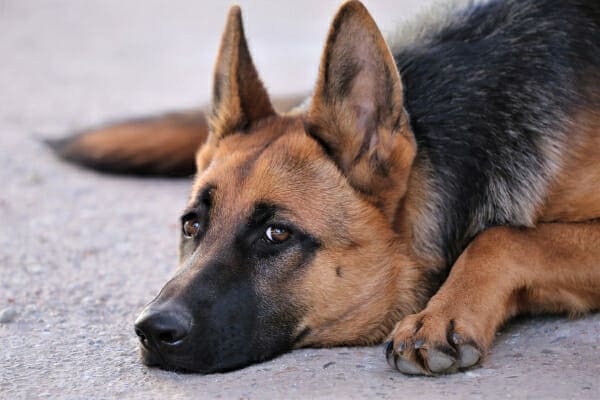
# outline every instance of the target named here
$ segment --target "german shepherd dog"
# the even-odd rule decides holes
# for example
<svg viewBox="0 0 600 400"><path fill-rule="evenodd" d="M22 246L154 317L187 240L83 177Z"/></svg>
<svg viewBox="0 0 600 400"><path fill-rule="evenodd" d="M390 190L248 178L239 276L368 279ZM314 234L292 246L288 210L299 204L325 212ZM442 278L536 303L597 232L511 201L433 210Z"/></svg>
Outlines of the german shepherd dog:
<svg viewBox="0 0 600 400"><path fill-rule="evenodd" d="M508 0L475 2L451 9L433 21L422 20L399 33L390 48L362 3L353 0L341 5L329 31L314 92L304 106L283 114L276 112L250 56L238 6L230 10L215 68L212 107L207 118L202 113L178 114L128 122L91 131L53 144L62 157L102 170L161 175L197 173L181 222L180 264L175 274L135 322L144 364L205 373L229 370L266 360L291 349L309 346L370 345L389 340L385 348L389 364L403 373L434 375L458 371L476 365L486 354L500 325L519 313L584 313L600 308L600 2L596 0Z"/></svg>

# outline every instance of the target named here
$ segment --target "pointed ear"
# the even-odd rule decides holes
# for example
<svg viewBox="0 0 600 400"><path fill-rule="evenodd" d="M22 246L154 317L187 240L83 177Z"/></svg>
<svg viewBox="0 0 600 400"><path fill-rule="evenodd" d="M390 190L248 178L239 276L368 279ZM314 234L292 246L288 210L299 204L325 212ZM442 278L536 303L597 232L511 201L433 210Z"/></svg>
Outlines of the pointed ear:
<svg viewBox="0 0 600 400"><path fill-rule="evenodd" d="M257 121L275 114L267 93L258 75L249 51L243 27L240 6L232 6L229 12L225 29L222 36L220 48L214 71L212 115L210 119L213 137L219 139L237 130L243 130Z"/></svg>
<svg viewBox="0 0 600 400"><path fill-rule="evenodd" d="M392 217L399 200L404 195L409 171L415 154L415 143L403 108L402 87L399 74L390 50L376 24L364 6L359 1L349 1L340 8L332 23L321 61L318 81L307 118L306 130L322 144L355 188Z"/></svg>

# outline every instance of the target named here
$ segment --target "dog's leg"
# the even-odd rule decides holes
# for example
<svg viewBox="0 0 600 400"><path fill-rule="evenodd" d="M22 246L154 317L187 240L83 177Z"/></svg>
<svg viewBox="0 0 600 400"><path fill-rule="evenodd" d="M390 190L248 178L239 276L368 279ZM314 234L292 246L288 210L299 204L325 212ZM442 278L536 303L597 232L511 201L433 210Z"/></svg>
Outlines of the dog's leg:
<svg viewBox="0 0 600 400"><path fill-rule="evenodd" d="M523 312L561 312L576 314L600 308L600 221L575 224L542 224L534 229L524 229L504 227L491 228L478 236L459 258L453 267L448 279L422 312L407 317L398 323L391 336L394 342L387 347L388 362L402 372L409 374L436 374L452 372L475 365L486 352L492 341L498 328L509 318Z"/></svg>

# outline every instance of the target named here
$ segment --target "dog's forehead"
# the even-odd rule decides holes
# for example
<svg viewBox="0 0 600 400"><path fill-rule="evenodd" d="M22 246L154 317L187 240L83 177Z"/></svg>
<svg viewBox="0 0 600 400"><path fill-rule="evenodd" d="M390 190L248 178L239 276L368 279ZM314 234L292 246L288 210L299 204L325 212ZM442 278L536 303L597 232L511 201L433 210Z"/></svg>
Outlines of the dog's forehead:
<svg viewBox="0 0 600 400"><path fill-rule="evenodd" d="M339 209L354 193L333 162L326 156L319 144L306 134L302 124L291 124L283 126L275 127L250 133L232 135L224 139L220 144L209 167L197 177L191 198L191 202L198 198L206 187L213 187L214 207L219 209L221 215L242 217L250 212L256 204L265 203L277 205L291 221L324 220L324 216L320 215L324 210Z"/></svg>

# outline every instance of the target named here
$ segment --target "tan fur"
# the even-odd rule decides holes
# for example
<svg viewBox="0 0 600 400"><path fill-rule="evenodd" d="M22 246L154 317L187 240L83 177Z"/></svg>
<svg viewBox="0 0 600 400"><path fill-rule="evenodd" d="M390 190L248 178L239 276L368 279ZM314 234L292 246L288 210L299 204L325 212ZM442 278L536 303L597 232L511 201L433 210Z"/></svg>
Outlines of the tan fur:
<svg viewBox="0 0 600 400"><path fill-rule="evenodd" d="M220 141L218 147L214 147L207 167L195 182L190 199L195 199L201 189L209 183L216 183L218 195L214 203L221 205L219 224L234 226L236 219L229 219L243 214L257 199L284 205L291 210L286 219L321 238L330 238L314 260L301 281L291 286L277 288L261 286L263 290L284 293L306 308L304 318L298 329L309 326L311 331L298 346L316 345L324 346L342 343L353 344L370 344L382 341L399 317L416 310L415 304L419 303L415 290L421 274L406 257L402 242L390 228L384 216L360 196L348 185L338 169L327 159L318 145L304 134L302 119L296 116L269 120L250 132L233 134ZM247 165L249 160L254 160L248 171L241 171L240 165ZM286 168L292 156L297 166L292 170ZM361 292L360 296L348 295ZM295 189L290 190L290 182Z"/></svg>
<svg viewBox="0 0 600 400"><path fill-rule="evenodd" d="M215 69L215 93L219 94L214 111L212 137L198 153L197 160L199 174L194 183L190 199L191 204L209 183L216 186L214 202L220 227L234 226L257 200L283 204L289 211L288 220L318 238L327 239L300 281L287 282L284 288L258 278L257 286L263 295L276 299L283 293L306 311L297 329L299 335L307 326L310 330L296 346L372 343L381 341L401 316L417 310L416 305L421 302L415 289L421 274L404 254L402 242L393 231L381 210L373 206L370 198L353 189L339 169L332 163L317 143L305 134L304 125L309 121L315 122L318 108L324 110L321 118L326 119L335 111L322 103L318 93L312 100L312 113L308 118L302 115L283 117L273 115L269 107L263 105L263 112L248 113L249 100L266 96L249 56L245 59L236 56L236 49L246 46L238 10L232 9ZM408 175L414 152L414 144L404 118L379 128L378 152L395 147L397 152L385 155L385 161L398 166L401 173ZM369 22L369 29L379 36L378 30L362 6L353 5L356 16ZM353 167L357 177L371 173L368 160L361 165ZM244 89L234 80L223 78L242 74L249 76ZM386 63L394 63L381 38L376 41L381 50L386 50ZM396 100L401 106L401 89L396 70ZM355 96L364 96L369 88L363 85ZM402 109L400 105L395 111L397 120L401 117ZM350 109L344 118L355 121ZM389 146L391 140L406 145ZM212 241L209 234L203 241ZM244 124L239 123L240 118L245 118ZM354 150L360 151L360 142Z"/></svg>
<svg viewBox="0 0 600 400"><path fill-rule="evenodd" d="M90 130L58 144L57 150L62 157L85 165L89 165L115 172L129 172L146 171L159 174L171 171L186 171L187 175L193 172L194 160L196 149L205 142L208 135L208 124L203 112L196 111L187 113L173 113L158 117L134 120Z"/></svg>
<svg viewBox="0 0 600 400"><path fill-rule="evenodd" d="M532 228L518 228L500 227L488 229L475 238L455 263L446 281L421 312L407 317L397 324L391 335L395 349L393 363L406 373L439 374L440 351L445 353L443 357L456 357L457 361L443 372L453 372L461 367L461 355L451 349L470 346L483 355L487 352L497 330L509 318L522 313L565 313L573 315L600 309L600 222L584 222L600 218L600 121L597 112L581 113L573 125L579 142L570 144L567 159L561 161L561 172L554 178L538 220L554 224L540 223ZM398 219L418 257L428 247L418 240L422 235L418 231L406 231L412 228L425 229L437 219L421 207L424 197L435 195L435 190L424 187L422 179L428 168L413 168L408 192ZM420 262L428 260L421 257Z"/></svg>
<svg viewBox="0 0 600 400"><path fill-rule="evenodd" d="M424 311L406 318L397 325L392 335L395 345L402 343L408 344L408 349L403 356L423 368L423 373L431 373L428 364L428 352L437 347L450 347L448 340L449 329L458 335L464 343L470 343L484 352L488 349L499 326L510 317L522 312L552 312L583 313L600 307L600 236L600 223L558 224L542 224L533 229L520 229L504 227L490 229L477 237L455 264L450 275L440 290L430 301ZM419 339L425 342L418 350L412 347Z"/></svg>
<svg viewBox="0 0 600 400"><path fill-rule="evenodd" d="M302 254L300 245L260 260L248 279L261 307L277 309L285 303L301 314L295 328L293 347L374 344L391 335L392 343L387 356L403 372L432 374L472 366L489 347L499 326L512 316L525 312L563 312L574 314L600 308L600 222L570 223L600 218L600 119L596 111L580 115L573 125L582 141L572 144L569 159L558 160L553 149L547 149L549 175L561 168L537 216L543 223L531 228L494 227L476 237L456 262L443 286L431 299L432 275L443 274L443 261L437 244L430 239L442 217L434 206L444 199L443 188L431 186L432 167L421 160L415 162L417 147L403 104L402 83L391 53L371 16L357 0L343 4L332 24L322 58L317 84L308 109L281 116L276 112L254 66L245 38L239 6L231 8L216 63L209 137L195 156L197 171L187 207L194 214L203 193L210 192L203 234L187 238L190 249L177 275L161 293L190 290L206 265L244 265L245 260L225 261L240 236L254 236L236 228L249 226L252 213L262 203L277 205L277 216L314 241L314 253ZM158 131L143 156L153 159L166 154L191 158L191 145L206 138L208 125L200 114L189 118L115 126L110 132L120 134L119 139L92 134L81 138L80 145L94 151L128 152L134 140L139 143L140 132ZM478 358L462 365L467 346ZM452 358L446 370L438 367ZM536 208L536 199L526 206Z"/></svg>
<svg viewBox="0 0 600 400"><path fill-rule="evenodd" d="M417 148L402 105L402 87L393 59L373 20L359 2L346 2L334 20L323 55L317 86L307 113L290 116L275 116L249 56L245 59L235 55L247 52L240 16L232 11L215 70L220 99L215 108L212 139L197 153L198 174L190 198L191 203L209 183L219 188L215 201L221 230L240 222L250 206L259 199L286 205L288 220L326 241L301 277L285 286L275 286L259 279L258 288L276 300L284 293L305 310L296 334L306 333L295 346L327 346L343 344L368 344L380 342L400 319L392 335L395 345L402 341L413 343L419 338L430 344L446 344L450 320L460 337L485 352L501 322L520 312L560 311L581 312L600 307L598 249L581 255L600 240L599 224L573 225L565 224L541 225L535 229L492 228L479 236L458 260L445 284L421 313L409 315L424 307L428 292L427 273L440 264L424 238L440 217L422 205L434 203L438 188L427 187L429 165L412 165ZM591 129L588 143L566 168L573 174L557 180L557 188L549 198L550 210L557 210L554 204L571 201L564 194L574 187L563 182L589 168L597 141ZM429 374L426 354L424 349L408 354ZM222 79L243 74L250 77L244 89L234 80ZM259 99L258 111L248 112L245 97ZM579 209L592 192L586 191L574 205ZM569 269L574 262L579 268L571 275ZM305 135L305 125L317 142ZM588 206L587 219L596 212ZM598 126L586 119L585 126ZM594 172L589 172L591 179L598 179ZM553 252L543 251L549 245Z"/></svg>
<svg viewBox="0 0 600 400"><path fill-rule="evenodd" d="M142 157L168 159L167 155L177 160L189 158L194 154L196 148L205 141L208 133L206 120L202 113L190 113L188 114L170 114L160 118L149 120L143 120L127 122L114 127L103 128L90 132L79 140L78 146L85 151L87 150L91 156L101 158L107 153L117 154L131 159L139 163L144 163ZM132 147L136 147L134 151L130 151Z"/></svg>
<svg viewBox="0 0 600 400"><path fill-rule="evenodd" d="M207 140L209 129L206 108L187 112L170 113L159 117L143 118L120 122L85 131L66 140L51 144L63 158L85 165L111 172L168 175L192 175L196 167L196 157L199 149ZM290 95L273 99L273 107L281 112L287 112L295 107L305 99L306 95Z"/></svg>
<svg viewBox="0 0 600 400"><path fill-rule="evenodd" d="M333 156L352 186L363 194L365 198L380 208L391 222L393 218L399 201L406 191L408 176L416 151L414 137L408 125L408 119L402 105L402 84L392 55L374 21L363 5L357 2L348 2L340 10L333 21L323 53L318 80L307 118L309 128L318 139L328 144Z"/></svg>
<svg viewBox="0 0 600 400"><path fill-rule="evenodd" d="M579 142L569 144L571 149L568 155L568 159L564 161L562 170L550 189L548 197L540 219L544 221L584 221L600 217L600 109L583 113L575 119L574 128L578 133L571 136L579 138Z"/></svg>
<svg viewBox="0 0 600 400"><path fill-rule="evenodd" d="M269 98L256 70L249 52L243 28L240 8L234 5L229 12L227 23L223 34L214 72L213 101L213 110L210 121L213 138L220 138L251 123L275 114Z"/></svg>

